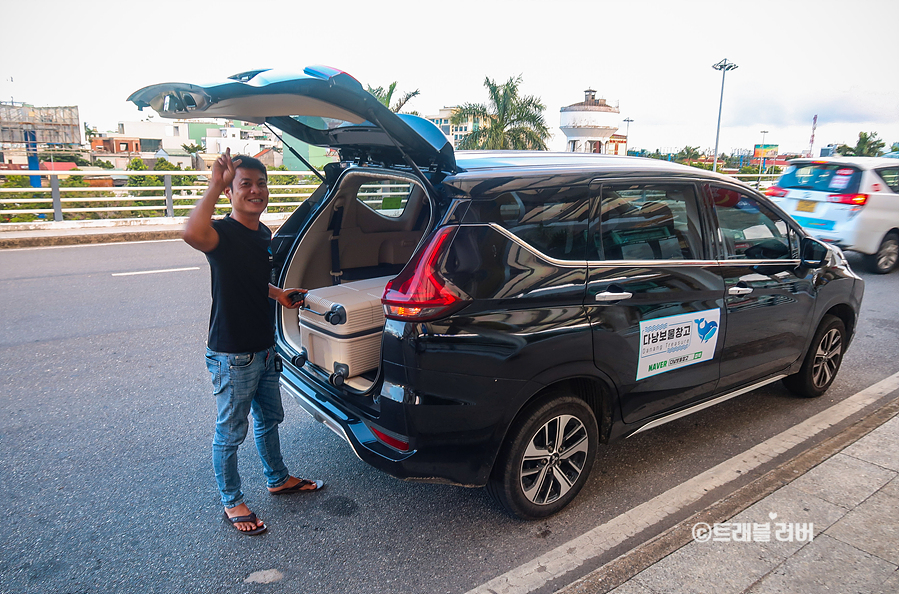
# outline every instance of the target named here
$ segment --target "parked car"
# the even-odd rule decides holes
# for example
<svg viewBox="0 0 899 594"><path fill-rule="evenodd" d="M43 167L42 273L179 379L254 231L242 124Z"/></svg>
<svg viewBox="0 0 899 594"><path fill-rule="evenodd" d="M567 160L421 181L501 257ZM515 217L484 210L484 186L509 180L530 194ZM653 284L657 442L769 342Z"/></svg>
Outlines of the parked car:
<svg viewBox="0 0 899 594"><path fill-rule="evenodd" d="M400 479L484 487L507 509L521 518L542 518L563 509L586 484L598 447L612 440L625 438L779 380L799 396L817 397L831 386L856 327L864 287L839 250L813 238L770 200L731 178L658 160L590 154L531 152L455 152L439 129L422 118L389 112L346 73L319 67L297 74L255 70L213 85L169 83L147 87L129 97L139 106L151 106L165 117L222 117L270 123L291 137L339 151L340 162L325 165L322 184L281 227L273 240L273 283L310 289L305 310L276 310L276 344L285 361L281 385L305 410L344 439L361 459Z"/></svg>
<svg viewBox="0 0 899 594"><path fill-rule="evenodd" d="M895 159L864 157L831 157L818 159L797 159L792 161L779 180L765 192L809 232L823 241L864 254L869 268L875 273L886 274L893 270L899 261L899 163Z"/></svg>

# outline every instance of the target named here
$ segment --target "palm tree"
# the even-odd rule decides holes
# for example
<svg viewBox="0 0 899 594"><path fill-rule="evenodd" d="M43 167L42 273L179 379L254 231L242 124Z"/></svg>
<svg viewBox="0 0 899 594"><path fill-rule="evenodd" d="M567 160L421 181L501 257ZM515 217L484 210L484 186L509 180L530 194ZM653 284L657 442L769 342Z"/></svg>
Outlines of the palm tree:
<svg viewBox="0 0 899 594"><path fill-rule="evenodd" d="M836 152L842 155L848 156L876 157L881 155L885 146L885 142L877 137L877 132L870 133L860 132L857 143L854 148L846 145L842 145L836 148Z"/></svg>
<svg viewBox="0 0 899 594"><path fill-rule="evenodd" d="M510 78L506 83L499 85L487 77L484 84L488 91L489 104L480 104L466 103L454 111L450 122L454 125L474 121L473 130L459 142L458 149L503 150L547 150L546 141L550 135L543 114L546 108L540 99L534 96L520 96L518 88L522 81L522 76Z"/></svg>
<svg viewBox="0 0 899 594"><path fill-rule="evenodd" d="M690 163L695 160L698 160L700 156L699 147L685 146L678 154L675 158L679 161Z"/></svg>
<svg viewBox="0 0 899 594"><path fill-rule="evenodd" d="M395 113L399 113L408 101L420 94L420 90L417 89L406 93L401 97L391 106L392 97L397 85L396 80L390 84L386 90L382 87L373 88L367 85L367 91L378 99L378 101Z"/></svg>

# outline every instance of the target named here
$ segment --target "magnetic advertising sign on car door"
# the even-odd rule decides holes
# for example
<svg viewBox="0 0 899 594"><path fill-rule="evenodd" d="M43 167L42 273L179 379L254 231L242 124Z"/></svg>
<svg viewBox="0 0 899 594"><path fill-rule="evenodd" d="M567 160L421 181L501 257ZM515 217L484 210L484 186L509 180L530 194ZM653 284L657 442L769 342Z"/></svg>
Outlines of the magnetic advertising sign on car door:
<svg viewBox="0 0 899 594"><path fill-rule="evenodd" d="M702 311L654 319L640 323L640 351L636 380L642 379L712 359L716 347L720 317L720 309L711 309Z"/></svg>

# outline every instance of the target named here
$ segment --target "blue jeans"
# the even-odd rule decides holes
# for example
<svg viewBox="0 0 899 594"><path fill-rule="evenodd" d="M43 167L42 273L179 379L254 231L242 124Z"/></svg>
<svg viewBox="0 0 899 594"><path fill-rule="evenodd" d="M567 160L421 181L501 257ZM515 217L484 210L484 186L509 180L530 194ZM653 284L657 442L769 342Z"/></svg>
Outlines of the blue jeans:
<svg viewBox="0 0 899 594"><path fill-rule="evenodd" d="M273 347L260 352L237 354L216 352L207 348L206 359L207 367L211 374L217 408L217 416L213 447L213 465L222 503L228 509L245 502L238 470L237 452L247 435L249 426L248 415L252 411L256 447L262 462L268 486L274 488L284 484L290 477L281 455L278 427L284 417L279 384L280 373L274 367L275 352Z"/></svg>

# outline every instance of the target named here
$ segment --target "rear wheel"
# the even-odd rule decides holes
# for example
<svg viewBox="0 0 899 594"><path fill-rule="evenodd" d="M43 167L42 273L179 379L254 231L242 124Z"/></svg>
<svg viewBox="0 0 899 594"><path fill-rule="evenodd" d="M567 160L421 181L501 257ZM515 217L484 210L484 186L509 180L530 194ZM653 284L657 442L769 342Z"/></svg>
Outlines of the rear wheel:
<svg viewBox="0 0 899 594"><path fill-rule="evenodd" d="M899 235L893 232L886 235L876 253L866 257L868 265L871 271L880 274L886 274L892 271L896 266L899 261Z"/></svg>
<svg viewBox="0 0 899 594"><path fill-rule="evenodd" d="M846 332L844 323L837 317L826 314L817 330L805 359L798 373L784 378L783 382L788 389L799 396L808 397L816 397L822 395L830 386L835 378L841 363L845 346Z"/></svg>
<svg viewBox="0 0 899 594"><path fill-rule="evenodd" d="M523 519L537 519L554 514L570 503L585 484L592 466L598 442L598 430L594 413L583 400L568 395L557 395L525 410L514 425L495 466L487 487L492 496L510 512Z"/></svg>

